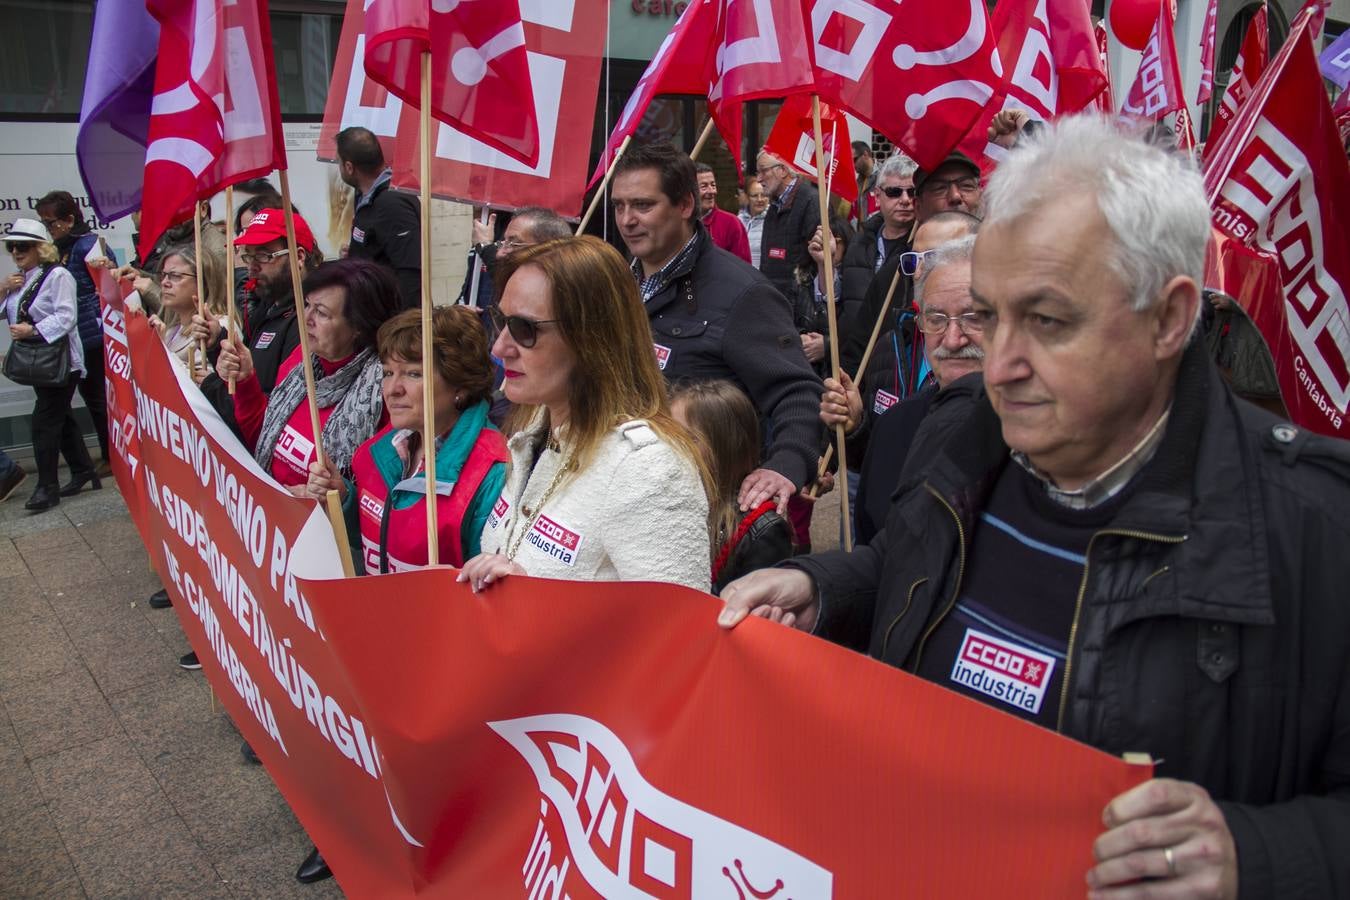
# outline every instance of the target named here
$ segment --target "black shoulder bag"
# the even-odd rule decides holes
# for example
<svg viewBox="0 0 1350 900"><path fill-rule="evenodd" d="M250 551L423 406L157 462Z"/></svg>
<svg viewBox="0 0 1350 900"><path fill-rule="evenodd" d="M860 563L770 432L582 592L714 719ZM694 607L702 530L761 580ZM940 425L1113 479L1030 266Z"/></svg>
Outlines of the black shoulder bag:
<svg viewBox="0 0 1350 900"><path fill-rule="evenodd" d="M13 341L3 364L3 375L18 384L35 387L58 387L67 384L70 374L70 358L69 335L64 335L50 344L39 333L31 337ZM25 291L18 303L17 322L33 324L29 309L46 278L54 266L45 264L41 273Z"/></svg>

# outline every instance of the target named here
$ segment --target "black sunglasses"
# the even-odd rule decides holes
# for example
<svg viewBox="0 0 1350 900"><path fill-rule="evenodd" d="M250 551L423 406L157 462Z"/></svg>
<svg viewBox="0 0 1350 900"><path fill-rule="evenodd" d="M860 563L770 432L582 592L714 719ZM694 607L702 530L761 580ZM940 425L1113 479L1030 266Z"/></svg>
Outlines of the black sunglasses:
<svg viewBox="0 0 1350 900"><path fill-rule="evenodd" d="M522 347L527 349L532 348L536 344L539 332L539 326L544 325L555 324L560 320L535 320L520 316L513 315L507 316L496 306L491 306L489 310L489 315L497 331L507 330L514 341Z"/></svg>
<svg viewBox="0 0 1350 900"><path fill-rule="evenodd" d="M891 199L898 199L903 195L912 198L915 196L916 192L914 188L909 188L894 186L880 188L881 192L887 197Z"/></svg>
<svg viewBox="0 0 1350 900"><path fill-rule="evenodd" d="M8 249L11 253L16 252L26 252L33 249L38 244L30 242L24 242L14 241L8 243Z"/></svg>

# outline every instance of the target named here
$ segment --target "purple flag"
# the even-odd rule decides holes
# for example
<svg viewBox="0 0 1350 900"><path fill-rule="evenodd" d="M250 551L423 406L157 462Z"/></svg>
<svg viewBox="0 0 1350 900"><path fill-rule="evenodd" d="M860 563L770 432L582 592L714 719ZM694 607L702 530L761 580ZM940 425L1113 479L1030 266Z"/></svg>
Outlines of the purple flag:
<svg viewBox="0 0 1350 900"><path fill-rule="evenodd" d="M1340 35L1332 44L1327 47L1319 57L1319 64L1323 76L1335 83L1344 90L1350 85L1350 29Z"/></svg>
<svg viewBox="0 0 1350 900"><path fill-rule="evenodd" d="M143 0L101 0L96 5L76 149L81 176L96 213L104 220L116 219L140 208L150 110L154 91L155 62L159 40L159 24L148 11Z"/></svg>

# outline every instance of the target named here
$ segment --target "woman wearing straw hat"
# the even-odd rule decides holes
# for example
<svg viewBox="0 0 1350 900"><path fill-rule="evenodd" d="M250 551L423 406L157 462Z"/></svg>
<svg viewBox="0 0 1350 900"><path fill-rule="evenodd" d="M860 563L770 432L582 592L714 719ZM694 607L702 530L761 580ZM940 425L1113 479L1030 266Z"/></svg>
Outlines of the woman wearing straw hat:
<svg viewBox="0 0 1350 900"><path fill-rule="evenodd" d="M78 315L76 282L71 273L58 265L58 253L47 228L39 221L25 218L15 221L3 240L18 270L0 286L0 306L8 322L11 341L37 341L52 344L64 342L68 346L69 372L63 384L35 386L36 400L31 419L32 440L38 471L38 486L25 505L26 509L42 512L59 504L61 496L77 494L87 482L96 490L102 486L71 410L71 400L84 371L83 348L76 332ZM59 485L59 457L64 455L73 477L64 487Z"/></svg>

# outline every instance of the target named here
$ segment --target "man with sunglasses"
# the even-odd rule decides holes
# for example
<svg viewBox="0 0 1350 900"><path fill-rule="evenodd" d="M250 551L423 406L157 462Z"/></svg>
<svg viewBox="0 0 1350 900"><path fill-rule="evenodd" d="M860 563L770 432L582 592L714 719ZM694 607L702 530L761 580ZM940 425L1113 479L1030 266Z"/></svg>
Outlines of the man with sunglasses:
<svg viewBox="0 0 1350 900"><path fill-rule="evenodd" d="M907 250L915 214L913 178L917 165L904 154L896 153L886 159L874 173L873 199L879 211L864 220L859 231L847 247L840 269L840 303L841 343L846 342L849 330L858 318L858 311L879 269L897 253ZM818 230L811 242L818 248L822 233Z"/></svg>
<svg viewBox="0 0 1350 900"><path fill-rule="evenodd" d="M763 276L742 260L714 245L697 214L697 184L694 165L687 155L664 143L631 147L617 162L610 194L617 226L633 258L632 267L651 325L659 365L668 381L728 378L744 389L771 430L763 465L744 480L738 497L742 510L752 509L770 498L784 511L788 499L813 477L820 429L816 417L821 385L805 356L786 300Z"/></svg>

